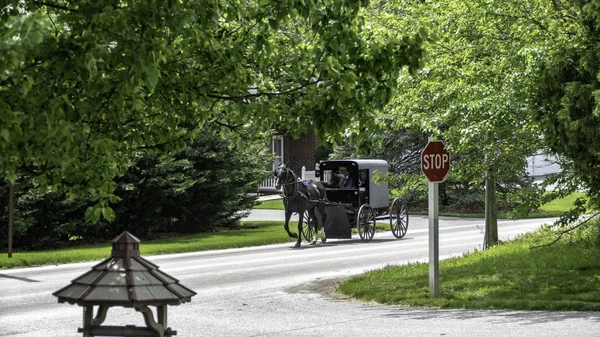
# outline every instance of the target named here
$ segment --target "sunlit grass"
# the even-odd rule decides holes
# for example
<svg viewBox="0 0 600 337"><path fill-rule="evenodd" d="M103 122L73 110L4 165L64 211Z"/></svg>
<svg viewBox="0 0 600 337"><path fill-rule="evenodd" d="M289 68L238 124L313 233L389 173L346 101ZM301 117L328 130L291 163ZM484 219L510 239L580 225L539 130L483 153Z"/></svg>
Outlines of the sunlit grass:
<svg viewBox="0 0 600 337"><path fill-rule="evenodd" d="M274 199L276 200L272 200L258 201L257 203L254 207L254 209L267 209L280 210L284 210L284 207L282 199Z"/></svg>
<svg viewBox="0 0 600 337"><path fill-rule="evenodd" d="M575 192L569 196L561 199L554 200L540 207L540 212L535 212L528 215L527 218L533 218L556 217L560 216L564 212L570 209L577 198L586 194L582 192ZM283 202L280 198L275 200L270 200L258 202L254 209L263 209L284 210ZM461 213L453 213L443 212L439 214L444 216L474 218L483 218L485 214ZM428 212L411 212L410 205L408 205L410 214L426 215ZM509 215L505 214L498 214L498 218L502 219L509 218Z"/></svg>
<svg viewBox="0 0 600 337"><path fill-rule="evenodd" d="M283 229L283 222L250 222L242 224L247 228L233 231L210 233L205 233L166 239L142 241L140 245L140 253L144 256L190 252L256 246L293 241ZM111 246L108 242L107 244L46 251L14 252L12 258L8 258L6 253L0 255L0 269L9 268L93 261L100 261L110 256Z"/></svg>
<svg viewBox="0 0 600 337"><path fill-rule="evenodd" d="M514 241L497 246L485 251L478 251L461 257L440 261L440 298L432 299L429 295L429 272L427 263L418 263L405 266L390 266L355 277L341 284L337 289L341 293L368 301L374 301L386 304L451 308L488 309L553 310L600 311L600 260L596 258L600 252L599 247L583 243L578 239L561 241L553 246L531 248L549 240L548 232L540 232L526 235Z"/></svg>
<svg viewBox="0 0 600 337"><path fill-rule="evenodd" d="M585 193L581 192L575 192L564 198L554 200L540 207L540 210L547 212L563 212L568 209L572 207L575 200L580 197L585 196Z"/></svg>

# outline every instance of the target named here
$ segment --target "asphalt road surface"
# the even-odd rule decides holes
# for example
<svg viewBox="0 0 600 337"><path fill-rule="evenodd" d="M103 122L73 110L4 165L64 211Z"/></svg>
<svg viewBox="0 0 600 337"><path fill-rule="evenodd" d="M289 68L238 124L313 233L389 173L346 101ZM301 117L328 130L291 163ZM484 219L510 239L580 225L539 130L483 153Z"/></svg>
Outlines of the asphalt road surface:
<svg viewBox="0 0 600 337"><path fill-rule="evenodd" d="M427 261L428 253L427 217L411 217L408 233L403 240L396 240L390 232L376 233L373 242L363 243L357 238L346 240L329 240L324 244L293 249L293 243L280 244L240 249L146 257L167 273L179 279L181 283L197 292L190 303L169 307L169 326L178 332L177 336L440 336L522 336L600 336L600 312L538 312L443 310L384 306L330 295L340 281L354 275L393 264L402 264ZM77 330L82 324L82 307L59 303L51 294L91 268L96 262L0 271L0 336L23 337L81 337ZM440 218L440 257L445 258L480 248L483 238L481 219ZM499 221L499 233L502 238L509 238L536 228L546 220ZM109 311L105 325L145 325L140 314L131 309L115 308ZM248 219L283 220L282 213L267 212L262 215L257 212Z"/></svg>

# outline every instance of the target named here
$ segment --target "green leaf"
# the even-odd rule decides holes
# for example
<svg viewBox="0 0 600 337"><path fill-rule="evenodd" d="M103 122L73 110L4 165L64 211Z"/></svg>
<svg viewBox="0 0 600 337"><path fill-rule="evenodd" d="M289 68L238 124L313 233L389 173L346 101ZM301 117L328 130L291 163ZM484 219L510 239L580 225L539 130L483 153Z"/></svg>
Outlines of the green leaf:
<svg viewBox="0 0 600 337"><path fill-rule="evenodd" d="M8 129L4 129L0 130L0 136L6 140L8 143L10 140L9 134L10 136L10 134Z"/></svg>
<svg viewBox="0 0 600 337"><path fill-rule="evenodd" d="M106 207L102 207L102 216L108 221L113 221L115 218L115 213L113 209L107 206Z"/></svg>
<svg viewBox="0 0 600 337"><path fill-rule="evenodd" d="M102 214L102 209L100 206L96 205L94 206L88 207L85 212L85 219L90 222L93 223L97 223L99 220Z"/></svg>
<svg viewBox="0 0 600 337"><path fill-rule="evenodd" d="M146 78L149 86L152 91L156 86L158 82L160 75L160 71L158 68L154 67L148 67L146 73Z"/></svg>

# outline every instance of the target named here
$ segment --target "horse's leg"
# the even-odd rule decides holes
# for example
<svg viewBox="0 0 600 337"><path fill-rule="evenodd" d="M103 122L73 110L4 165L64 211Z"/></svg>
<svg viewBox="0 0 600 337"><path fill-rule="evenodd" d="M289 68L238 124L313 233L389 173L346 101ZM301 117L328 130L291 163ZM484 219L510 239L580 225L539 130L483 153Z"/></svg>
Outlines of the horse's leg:
<svg viewBox="0 0 600 337"><path fill-rule="evenodd" d="M320 215L321 213L321 219L320 234L321 242L324 243L326 242L325 225L327 218L327 216L325 210L325 204L321 202L321 203L318 204L319 210ZM315 230L315 238L317 232Z"/></svg>
<svg viewBox="0 0 600 337"><path fill-rule="evenodd" d="M315 245L317 241L318 236L319 222L317 216L316 218L315 210L315 206L308 211L313 224L314 232L314 237L310 244L313 245Z"/></svg>
<svg viewBox="0 0 600 337"><path fill-rule="evenodd" d="M287 211L286 209L285 214L285 221L284 228L286 231L289 237L293 238L297 238L299 236L295 233L290 232L289 227L289 222L291 218L292 212L293 211Z"/></svg>
<svg viewBox="0 0 600 337"><path fill-rule="evenodd" d="M299 212L298 230L297 243L295 244L295 248L299 248L301 245L302 237L301 232L302 234L302 228L304 213L304 211Z"/></svg>

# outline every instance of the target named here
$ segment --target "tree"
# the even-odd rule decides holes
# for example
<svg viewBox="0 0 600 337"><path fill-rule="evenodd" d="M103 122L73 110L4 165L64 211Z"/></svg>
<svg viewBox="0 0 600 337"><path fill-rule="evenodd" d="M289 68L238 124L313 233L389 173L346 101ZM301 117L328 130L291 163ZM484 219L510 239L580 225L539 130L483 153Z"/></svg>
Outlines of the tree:
<svg viewBox="0 0 600 337"><path fill-rule="evenodd" d="M140 151L131 159L131 164L124 175L115 179L116 185L115 194L120 200L112 205L111 210L115 212L113 222L101 220L94 224L86 222L83 215L92 202L81 197L70 201L63 192L56 192L41 194L31 186L31 179L21 173L16 185L15 246L24 249L46 249L68 245L109 240L126 229L143 240L163 235L208 232L223 228L237 228L238 220L254 205L255 199L248 192L256 192L258 184L264 177L264 167L271 157L264 147L264 140L255 142L247 141L244 147L234 147L231 137L218 137L205 128L198 131L194 142L187 145L185 150L170 158ZM7 209L6 190L0 190L0 209ZM9 213L0 211L0 222L6 222ZM0 242L6 241L5 231L0 231Z"/></svg>
<svg viewBox="0 0 600 337"><path fill-rule="evenodd" d="M116 202L114 178L124 174L131 163L132 154L141 150L172 155L183 150L188 139L193 138L189 125L216 125L239 134L248 134L282 125L298 134L312 127L322 139L339 139L338 132L352 126L357 130L352 136L358 140L366 138L361 131L373 124L373 113L389 101L400 69L405 66L414 70L420 66L422 35L391 37L364 25L364 8L368 1L313 0L305 1L257 1L194 0L184 1L83 0L74 2L64 0L34 1L8 0L0 8L0 155L0 176L14 182L18 171L29 171L41 192L55 191L68 184L69 198L84 197L95 204L85 212L88 219L113 218L109 203Z"/></svg>
<svg viewBox="0 0 600 337"><path fill-rule="evenodd" d="M424 26L435 30L436 40L426 44L427 58L424 69L415 74L407 73L400 77L398 94L384 112L386 118L393 116L396 120L396 129L417 128L434 137L443 139L456 160L452 170L457 179L478 184L486 180L495 185L495 181L525 175L526 156L536 152L543 145L538 123L528 114L530 91L534 78L534 70L537 63L532 51L538 44L539 34L538 21L543 19L545 8L552 5L541 1L515 1L509 0L492 2L475 0L463 1L382 1L375 23L396 30L419 29ZM493 244L497 237L492 227L489 243Z"/></svg>
<svg viewBox="0 0 600 337"><path fill-rule="evenodd" d="M538 81L534 91L536 95L532 109L532 113L542 126L546 141L551 151L566 160L562 166L571 179L561 179L565 188L562 194L569 193L576 189L586 188L591 208L600 209L600 86L600 47L597 42L600 37L600 1L591 1L563 1L555 3L553 9L553 20L543 24L554 43L549 46L548 51L541 64ZM561 223L565 225L586 212L585 202L582 198L576 204L576 208Z"/></svg>

